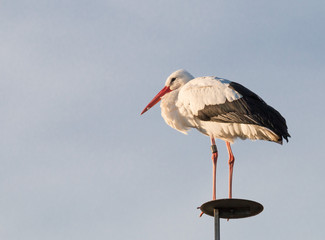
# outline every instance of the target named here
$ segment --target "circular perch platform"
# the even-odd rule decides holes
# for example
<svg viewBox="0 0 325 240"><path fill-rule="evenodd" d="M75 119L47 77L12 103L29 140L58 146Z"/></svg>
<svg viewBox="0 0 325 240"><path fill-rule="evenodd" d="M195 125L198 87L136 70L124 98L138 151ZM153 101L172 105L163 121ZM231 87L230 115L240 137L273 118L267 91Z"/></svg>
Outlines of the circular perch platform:
<svg viewBox="0 0 325 240"><path fill-rule="evenodd" d="M219 199L217 200L213 200L205 203L201 205L200 210L204 213L208 215L213 217L214 215L214 209L218 209L219 211L219 217L222 218L229 219L233 219L244 218L257 215L258 214L263 211L263 206L259 203L250 200L240 199Z"/></svg>

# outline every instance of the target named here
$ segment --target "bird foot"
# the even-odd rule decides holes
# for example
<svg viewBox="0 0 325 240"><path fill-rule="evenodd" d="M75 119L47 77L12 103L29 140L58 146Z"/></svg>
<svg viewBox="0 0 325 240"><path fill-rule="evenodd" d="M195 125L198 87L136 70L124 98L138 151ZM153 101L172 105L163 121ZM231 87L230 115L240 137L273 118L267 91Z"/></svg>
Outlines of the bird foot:
<svg viewBox="0 0 325 240"><path fill-rule="evenodd" d="M199 216L199 217L203 217L201 216L205 213L201 211L200 215ZM197 207L197 209L200 209L200 207Z"/></svg>

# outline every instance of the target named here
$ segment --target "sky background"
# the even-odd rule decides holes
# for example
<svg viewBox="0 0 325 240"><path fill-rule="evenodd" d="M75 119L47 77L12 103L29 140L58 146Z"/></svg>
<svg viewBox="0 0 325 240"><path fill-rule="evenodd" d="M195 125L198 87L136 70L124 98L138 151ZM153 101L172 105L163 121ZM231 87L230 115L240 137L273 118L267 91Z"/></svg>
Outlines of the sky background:
<svg viewBox="0 0 325 240"><path fill-rule="evenodd" d="M321 0L199 1L156 0L152 1L92 0L64 1L24 0L12 1L0 1L0 238L6 240L23 240L148 239L213 239L213 218L206 216L199 218L200 211L195 208L212 198L212 167L209 138L193 130L186 136L167 126L161 117L159 105L140 117L141 111L163 86L169 74L182 67L195 76L217 76L241 83L259 95L285 117L292 137L289 142L282 145L260 141L238 141L232 146L236 159L234 171L233 197L254 200L264 205L264 211L256 217L221 222L221 239L324 239L325 160L324 127L325 52L324 42L325 2ZM218 140L219 157L217 175L217 198L227 198L228 158L225 143Z"/></svg>

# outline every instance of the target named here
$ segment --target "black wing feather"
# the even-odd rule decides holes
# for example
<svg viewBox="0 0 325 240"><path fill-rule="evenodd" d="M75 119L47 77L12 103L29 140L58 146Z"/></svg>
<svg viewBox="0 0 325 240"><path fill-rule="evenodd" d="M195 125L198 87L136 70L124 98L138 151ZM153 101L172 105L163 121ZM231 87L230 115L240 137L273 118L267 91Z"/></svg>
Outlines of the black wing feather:
<svg viewBox="0 0 325 240"><path fill-rule="evenodd" d="M282 137L288 141L289 134L287 128L286 121L279 112L272 107L268 105L257 95L245 87L235 82L231 82L228 86L243 96L240 98L231 102L227 101L223 104L213 105L208 105L203 109L198 112L198 118L203 121L212 121L226 123L237 123L252 124L261 126L265 127L269 129L275 133L282 139Z"/></svg>

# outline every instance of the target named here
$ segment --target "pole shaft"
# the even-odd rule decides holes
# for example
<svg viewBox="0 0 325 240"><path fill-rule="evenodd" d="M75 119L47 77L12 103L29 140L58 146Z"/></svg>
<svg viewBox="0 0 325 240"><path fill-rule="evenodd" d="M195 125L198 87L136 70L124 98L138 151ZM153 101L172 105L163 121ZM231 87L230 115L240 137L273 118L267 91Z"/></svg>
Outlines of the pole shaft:
<svg viewBox="0 0 325 240"><path fill-rule="evenodd" d="M215 240L220 240L220 224L219 211L218 209L214 209L214 216L215 232Z"/></svg>

